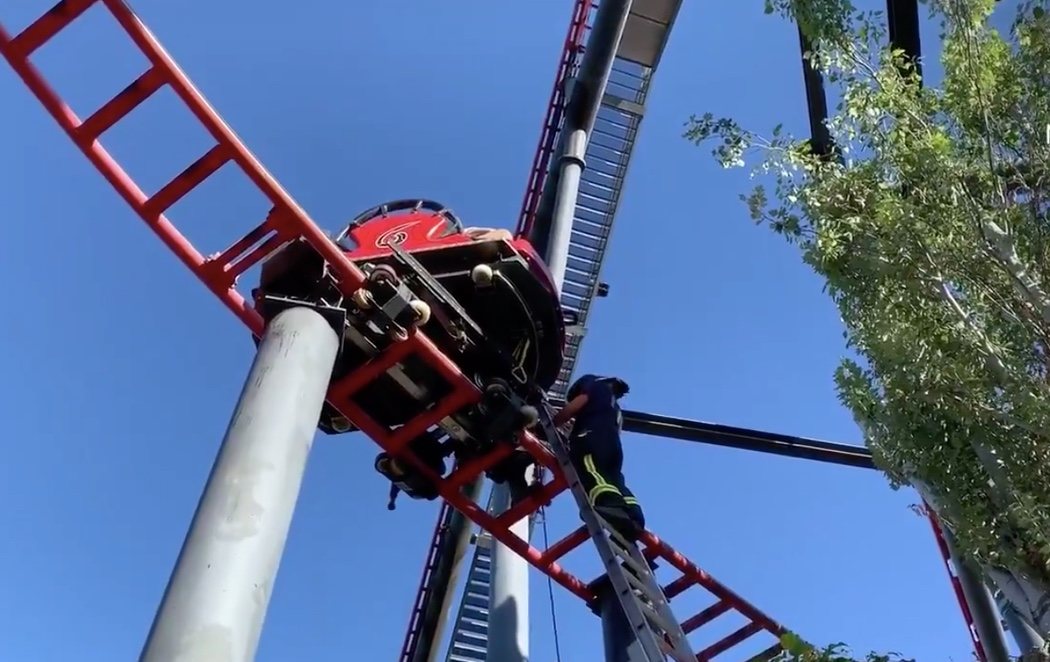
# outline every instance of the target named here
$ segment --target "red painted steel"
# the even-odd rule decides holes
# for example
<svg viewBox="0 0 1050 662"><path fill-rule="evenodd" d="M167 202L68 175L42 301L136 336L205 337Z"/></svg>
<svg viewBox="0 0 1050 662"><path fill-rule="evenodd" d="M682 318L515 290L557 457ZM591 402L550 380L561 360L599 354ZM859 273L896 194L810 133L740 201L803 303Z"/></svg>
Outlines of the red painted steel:
<svg viewBox="0 0 1050 662"><path fill-rule="evenodd" d="M592 8L598 5L592 0L576 0L547 109L541 131L540 141L534 157L516 231L517 236L526 235L530 230L543 187L547 177L566 102L565 83L582 51L588 16Z"/></svg>
<svg viewBox="0 0 1050 662"><path fill-rule="evenodd" d="M166 246L256 335L263 331L264 319L235 289L235 278L286 242L302 238L328 262L341 290L348 296L364 284L365 277L270 174L213 109L129 7L120 0L63 0L14 38L0 24L0 52L72 140ZM396 453L438 484L441 496L495 538L578 597L590 602L595 597L590 586L561 567L557 560L589 538L580 528L542 552L508 530L509 525L549 503L567 488L556 459L542 442L525 432L519 442L552 477L530 496L497 518L459 492L461 487L508 455L511 446L499 443L489 454L466 463L441 480L404 447L410 439L481 397L475 385L422 332L414 331L329 387L328 401L388 453ZM29 59L34 52L93 5L104 6L148 59L149 69L84 121L55 93ZM164 86L172 89L216 142L214 146L151 196L144 192L99 142L103 134ZM166 217L167 210L225 165L233 163L274 206L268 217L225 250L205 258ZM451 391L426 411L394 431L382 425L351 400L354 393L378 375L411 354L424 360L451 385ZM651 533L643 538L644 552L651 559L662 558L683 575L667 587L669 600L694 584L701 586L721 599L716 605L686 621L694 630L721 613L733 609L748 617L750 624L703 651L698 658L703 661L758 631L781 632L780 626L719 583ZM559 81L565 76L581 43L590 0L578 0L559 72ZM556 127L549 112L541 150L550 149ZM535 173L529 189L538 193L544 175ZM527 196L523 217L532 207ZM556 84L552 109L560 92Z"/></svg>
<svg viewBox="0 0 1050 662"><path fill-rule="evenodd" d="M952 569L951 562L951 555L936 516L928 504L924 504L924 508L929 521L941 556L948 574L976 653L979 662L987 662L986 654L979 636L959 579Z"/></svg>
<svg viewBox="0 0 1050 662"><path fill-rule="evenodd" d="M445 520L450 507L448 501L443 501L439 510L437 520L432 537L420 583L417 589L416 596L410 616L408 628L399 658L399 662L410 662L418 644L418 640L422 623L423 610L428 594L428 586L437 563L441 545L445 531Z"/></svg>

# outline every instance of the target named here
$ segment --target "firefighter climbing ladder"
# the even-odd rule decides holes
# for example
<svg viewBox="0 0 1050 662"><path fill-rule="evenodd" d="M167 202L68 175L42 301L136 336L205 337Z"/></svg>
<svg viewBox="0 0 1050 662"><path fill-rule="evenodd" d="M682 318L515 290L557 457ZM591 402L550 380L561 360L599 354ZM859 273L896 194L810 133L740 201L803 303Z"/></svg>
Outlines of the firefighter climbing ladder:
<svg viewBox="0 0 1050 662"><path fill-rule="evenodd" d="M665 659L665 651L679 662L691 662L697 658L690 648L685 633L675 617L648 563L635 545L624 540L593 508L586 490L571 461L566 441L553 422L553 414L548 404L541 410L541 421L547 441L551 444L578 507L588 533L596 548L606 570L607 577L626 618L644 654L644 658L628 662L657 662Z"/></svg>
<svg viewBox="0 0 1050 662"><path fill-rule="evenodd" d="M266 170L213 109L123 0L63 0L17 35L12 37L0 24L0 52L81 151L172 252L256 335L264 332L264 319L235 289L236 278L287 242L303 239L326 261L341 291L349 297L365 283L365 277ZM509 530L511 525L549 503L569 486L555 455L532 435L522 435L522 445L552 477L530 496L496 517L462 494L461 488L512 452L508 445L500 445L487 455L461 466L441 480L413 455L403 451L409 440L481 397L476 385L419 330L378 350L369 362L329 385L327 400L388 453L398 454L437 484L443 498L498 540L581 599L593 604L596 597L590 585L559 566L559 559L591 537L607 565L616 553L605 532L594 538L585 525L542 552ZM30 59L36 51L92 6L105 8L149 61L147 70L83 121L46 82ZM705 648L694 659L708 660L761 631L778 638L783 628L707 574L648 531L642 536L643 551L630 554L632 564L646 567L639 559L662 559L682 575L660 590L651 575L641 582L657 608L650 613L637 602L626 601L642 638L668 635L677 660L685 660L685 636L732 609L746 617L748 624ZM103 135L164 86L172 90L215 141L215 145L152 195L146 193L101 145ZM274 208L267 218L225 249L205 258L165 216L169 209L229 163L238 168ZM355 393L376 377L413 354L427 363L450 384L449 393L400 428L390 429L380 424L352 400ZM716 603L677 625L666 602L696 585L717 596ZM615 569L610 575L614 584L632 581ZM657 631L635 618L642 611L646 622L658 621ZM759 656L773 655L779 648L776 643ZM593 520L590 531L605 528Z"/></svg>

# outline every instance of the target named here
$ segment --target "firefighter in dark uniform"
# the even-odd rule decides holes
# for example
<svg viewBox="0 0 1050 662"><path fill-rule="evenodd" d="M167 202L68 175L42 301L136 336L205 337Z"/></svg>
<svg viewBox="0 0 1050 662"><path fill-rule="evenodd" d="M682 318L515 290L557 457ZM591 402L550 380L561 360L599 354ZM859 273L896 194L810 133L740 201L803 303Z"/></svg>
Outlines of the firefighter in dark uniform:
<svg viewBox="0 0 1050 662"><path fill-rule="evenodd" d="M578 379L568 390L566 406L554 417L554 424L559 428L572 419L573 425L569 437L570 457L593 507L618 532L630 541L636 541L644 529L645 521L644 514L636 498L626 485L623 473L623 451L620 436L622 428L622 413L618 401L630 391L623 379L587 374Z"/></svg>

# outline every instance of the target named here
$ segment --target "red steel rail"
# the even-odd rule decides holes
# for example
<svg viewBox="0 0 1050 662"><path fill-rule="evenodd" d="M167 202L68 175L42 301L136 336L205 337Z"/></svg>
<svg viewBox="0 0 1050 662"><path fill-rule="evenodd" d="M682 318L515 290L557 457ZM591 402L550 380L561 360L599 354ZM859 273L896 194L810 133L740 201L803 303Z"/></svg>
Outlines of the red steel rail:
<svg viewBox="0 0 1050 662"><path fill-rule="evenodd" d="M417 589L416 598L413 604L405 639L398 660L405 662L410 662L418 642L423 616L423 611L428 595L428 589L432 574L436 568L439 554L446 530L446 521L450 506L447 501L443 501L439 510L437 520L426 559L420 583Z"/></svg>
<svg viewBox="0 0 1050 662"><path fill-rule="evenodd" d="M364 284L364 275L320 229L229 128L123 0L63 0L13 38L0 24L0 52L76 145L158 237L253 333L260 334L265 323L260 315L235 289L236 278L285 243L302 238L329 264L342 292L348 296ZM326 399L388 453L399 455L437 483L442 497L490 534L575 595L589 602L595 597L590 585L562 568L557 560L587 539L578 529L543 552L510 531L508 526L543 507L567 488L556 460L542 443L529 434L522 435L522 445L548 472L550 478L534 494L495 518L459 489L512 452L507 444L498 445L488 454L463 465L441 480L404 447L408 441L458 410L477 401L481 394L468 377L420 331L413 332L331 385ZM30 61L32 54L93 5L104 6L149 61L147 70L84 121L57 95ZM215 145L152 195L146 193L101 145L101 136L164 86L172 89L215 141ZM274 206L268 217L222 252L206 257L196 249L165 215L168 210L222 167L232 162ZM424 412L394 431L379 423L352 400L356 391L411 354L423 359L451 385L449 393ZM745 616L750 623L699 653L698 660L706 660L762 630L778 637L783 629L768 617L723 586L662 541L649 533L643 540L644 552L651 559L662 559L682 574L666 588L670 599L697 584L718 597L717 603L683 622L693 631L731 608ZM588 0L579 0L567 43L567 53L577 46L582 34ZM543 145L552 144L553 138L544 138ZM568 68L564 57L562 71Z"/></svg>
<svg viewBox="0 0 1050 662"><path fill-rule="evenodd" d="M565 41L543 125L541 131L539 144L534 157L518 222L516 233L520 236L529 232L549 170L550 164L560 127L566 102L565 87L566 80L572 73L583 48L588 16L597 3L592 0L576 0L571 21Z"/></svg>
<svg viewBox="0 0 1050 662"><path fill-rule="evenodd" d="M953 570L950 562L951 554L936 516L928 505L923 504L939 550L958 602L979 662L987 662L987 657L981 641L959 579Z"/></svg>

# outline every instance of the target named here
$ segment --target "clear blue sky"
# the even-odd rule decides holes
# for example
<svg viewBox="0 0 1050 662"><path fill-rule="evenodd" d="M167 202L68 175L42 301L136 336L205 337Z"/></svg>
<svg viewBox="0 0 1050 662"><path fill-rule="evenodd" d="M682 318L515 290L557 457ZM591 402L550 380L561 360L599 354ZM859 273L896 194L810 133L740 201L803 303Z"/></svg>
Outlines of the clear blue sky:
<svg viewBox="0 0 1050 662"><path fill-rule="evenodd" d="M163 248L69 142L7 67L0 67L0 194L4 210L0 273L7 299L0 331L0 412L4 453L0 474L0 659L25 662L129 660L139 653L254 350L244 329ZM135 0L136 10L243 139L321 225L335 230L349 215L388 199L421 195L447 202L470 224L511 226L515 220L572 2L566 0L511 3L361 0L349 4L324 0L187 3ZM604 273L612 296L597 302L580 368L623 375L632 383L631 408L854 443L860 435L832 391L831 373L843 351L840 322L820 283L778 237L752 226L736 196L749 185L743 172L725 172L680 137L683 122L693 111L732 115L751 126L807 131L795 32L789 24L762 15L760 2L686 2L655 81ZM967 660L969 641L926 522L909 511L913 493L893 493L878 473L631 435L626 440L628 478L647 508L651 527L721 580L792 629L817 642L846 641L859 650L897 650L923 660ZM259 661L393 660L399 650L437 505L406 500L394 514L384 510L387 486L371 467L376 447L362 436L317 439L260 646ZM143 70L97 8L40 55L40 65L83 117ZM152 190L205 150L197 129L170 99L160 99L115 131L105 144ZM205 189L174 217L204 253L222 248L257 222L265 206L235 182ZM570 595L556 591L563 660L600 659L600 623ZM535 662L555 660L545 582L534 572L531 641ZM20 29L51 0L5 4L0 22ZM571 509L563 504L550 517L558 533L573 525ZM640 331L637 320L656 310L669 314Z"/></svg>

